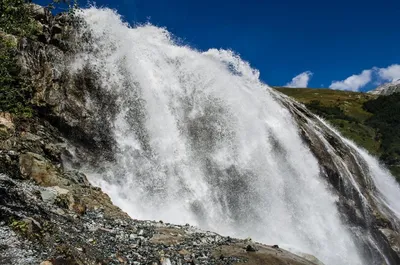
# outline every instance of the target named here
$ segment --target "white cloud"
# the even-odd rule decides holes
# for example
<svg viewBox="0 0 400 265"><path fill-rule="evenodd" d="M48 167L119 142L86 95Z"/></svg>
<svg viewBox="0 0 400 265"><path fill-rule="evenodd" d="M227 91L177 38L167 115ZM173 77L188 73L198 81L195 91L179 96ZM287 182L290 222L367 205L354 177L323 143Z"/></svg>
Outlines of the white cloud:
<svg viewBox="0 0 400 265"><path fill-rule="evenodd" d="M355 75L353 75L341 81L333 81L331 85L330 86L331 89L342 90L358 91L359 89L363 87L371 81L372 75L372 70L365 70L360 73L361 74Z"/></svg>
<svg viewBox="0 0 400 265"><path fill-rule="evenodd" d="M306 88L308 85L309 81L311 78L313 74L312 72L308 71L306 71L294 77L291 82L287 83L285 86L289 87L300 88Z"/></svg>
<svg viewBox="0 0 400 265"><path fill-rule="evenodd" d="M400 79L400 65L398 64L394 64L386 68L379 68L377 69L379 78L384 80L387 81L392 82L397 80Z"/></svg>
<svg viewBox="0 0 400 265"><path fill-rule="evenodd" d="M330 86L331 89L341 90L358 91L362 88L368 84L372 82L373 85L378 86L384 83L400 80L400 64L394 64L384 68L374 67L370 69L364 70L358 75L353 75L341 81L333 81Z"/></svg>

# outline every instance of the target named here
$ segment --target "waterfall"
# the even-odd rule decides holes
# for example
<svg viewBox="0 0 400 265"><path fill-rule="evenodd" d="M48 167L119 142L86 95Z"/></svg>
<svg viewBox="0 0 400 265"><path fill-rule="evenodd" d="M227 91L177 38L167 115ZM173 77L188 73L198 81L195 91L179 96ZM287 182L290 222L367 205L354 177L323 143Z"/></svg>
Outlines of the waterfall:
<svg viewBox="0 0 400 265"><path fill-rule="evenodd" d="M333 128L320 118L319 121L320 121L339 137L349 146L353 149L356 154L364 161L367 168L366 169L369 173L375 188L374 200L381 205L381 211L383 207L388 209L387 214L395 219L395 223L399 223L400 211L400 187L392 175L373 157L364 150L360 148L355 144L351 141L343 137Z"/></svg>
<svg viewBox="0 0 400 265"><path fill-rule="evenodd" d="M212 49L202 52L177 44L167 30L147 24L132 28L121 20L117 13L108 9L88 8L79 14L86 23L86 29L82 34L90 40L82 44L82 51L77 54L69 68L76 72L87 69L96 74L96 81L104 92L112 96L117 109L115 117L111 121L116 144L115 160L104 164L99 168L86 167L91 182L104 190L116 204L134 218L160 220L181 224L188 223L226 235L256 240L268 244L278 244L298 252L311 253L328 265L373 264L363 259L355 235L343 220L337 206L338 196L322 176L318 160L302 139L298 125L289 110L276 99L276 92L260 81L258 72L231 51ZM367 160L377 172L375 182L377 187L387 196L382 201L395 212L399 212L394 203L399 198L400 190L386 172L379 175L382 170L372 157Z"/></svg>

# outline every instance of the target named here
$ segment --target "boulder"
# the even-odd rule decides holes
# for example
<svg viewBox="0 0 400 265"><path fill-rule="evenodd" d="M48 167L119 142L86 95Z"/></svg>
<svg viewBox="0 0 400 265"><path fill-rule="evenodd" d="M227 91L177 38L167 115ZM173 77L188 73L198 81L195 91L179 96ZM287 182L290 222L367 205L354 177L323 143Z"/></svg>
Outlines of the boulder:
<svg viewBox="0 0 400 265"><path fill-rule="evenodd" d="M76 184L83 186L90 186L90 184L86 176L86 175L81 172L74 170L70 171L68 171L64 172L63 176L64 178L69 180Z"/></svg>
<svg viewBox="0 0 400 265"><path fill-rule="evenodd" d="M0 114L0 140L3 140L9 138L13 133L15 128L14 123L13 123L11 114L2 112Z"/></svg>
<svg viewBox="0 0 400 265"><path fill-rule="evenodd" d="M69 192L69 190L64 189L57 186L53 187L44 188L43 190L41 190L40 194L43 201L49 203L53 203L56 201L57 197L68 194Z"/></svg>
<svg viewBox="0 0 400 265"><path fill-rule="evenodd" d="M44 186L53 186L57 185L59 181L58 178L58 172L56 168L51 163L51 162L46 159L42 156L31 152L25 153L20 155L19 163L21 175L23 178L30 179L34 180L37 184Z"/></svg>

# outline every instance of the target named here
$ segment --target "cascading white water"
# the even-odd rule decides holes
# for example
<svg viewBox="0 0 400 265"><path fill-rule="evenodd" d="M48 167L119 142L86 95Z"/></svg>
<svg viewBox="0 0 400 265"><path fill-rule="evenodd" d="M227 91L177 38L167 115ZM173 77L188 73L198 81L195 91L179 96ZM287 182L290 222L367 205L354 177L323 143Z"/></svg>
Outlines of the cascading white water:
<svg viewBox="0 0 400 265"><path fill-rule="evenodd" d="M320 118L319 120L339 137L348 145L352 147L362 158L366 163L367 167L377 192L374 197L377 202L382 204L391 211L386 214L393 215L398 219L400 216L400 186L389 172L389 171L381 166L377 160L370 155L364 150L358 147L351 141L343 137L333 128Z"/></svg>
<svg viewBox="0 0 400 265"><path fill-rule="evenodd" d="M111 197L114 202L134 218L162 220L179 224L189 223L227 235L252 238L265 243L284 245L301 252L312 253L328 265L364 264L350 233L339 217L335 197L330 191L325 180L321 178L318 162L302 141L296 124L288 110L281 105L272 96L275 92L259 81L258 73L230 51L212 49L206 52L199 52L187 47L176 45L167 30L148 25L132 28L125 24L116 13L108 9L89 8L80 14L87 24L91 39L85 52L78 54L70 68L77 71L87 66L97 74L102 88L117 97L118 115L113 122L115 138L118 145L115 163L103 166L108 169L97 174L93 169L89 175L91 182L101 187Z"/></svg>

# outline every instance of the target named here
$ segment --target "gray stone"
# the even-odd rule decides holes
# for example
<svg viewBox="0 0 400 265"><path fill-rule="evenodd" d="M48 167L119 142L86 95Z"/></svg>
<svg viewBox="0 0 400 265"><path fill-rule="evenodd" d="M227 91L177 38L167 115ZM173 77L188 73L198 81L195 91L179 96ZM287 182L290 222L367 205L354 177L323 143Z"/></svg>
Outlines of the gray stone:
<svg viewBox="0 0 400 265"><path fill-rule="evenodd" d="M44 202L53 204L57 196L57 192L51 189L45 189L40 192L41 197Z"/></svg>
<svg viewBox="0 0 400 265"><path fill-rule="evenodd" d="M78 184L84 186L89 186L90 184L85 174L81 173L83 172L76 171L72 170L74 171L68 171L63 174L63 177L71 181L76 184Z"/></svg>
<svg viewBox="0 0 400 265"><path fill-rule="evenodd" d="M45 8L39 5L31 3L30 6L32 12L35 19L40 20L46 20L47 18L47 12Z"/></svg>
<svg viewBox="0 0 400 265"><path fill-rule="evenodd" d="M44 202L53 204L58 196L60 195L64 195L69 193L69 191L65 189L55 186L56 187L47 188L43 188L40 192L41 197Z"/></svg>

